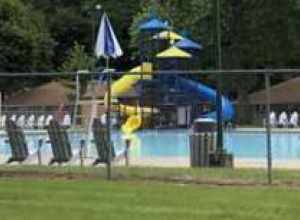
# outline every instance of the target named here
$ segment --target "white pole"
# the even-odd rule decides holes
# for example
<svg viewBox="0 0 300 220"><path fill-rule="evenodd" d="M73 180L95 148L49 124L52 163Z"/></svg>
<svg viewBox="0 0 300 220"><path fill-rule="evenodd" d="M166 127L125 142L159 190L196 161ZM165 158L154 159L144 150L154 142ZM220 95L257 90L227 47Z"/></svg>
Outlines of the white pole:
<svg viewBox="0 0 300 220"><path fill-rule="evenodd" d="M75 128L77 119L78 109L79 102L80 98L80 85L79 74L77 71L76 78L76 96L74 109L74 113L73 118L72 127Z"/></svg>

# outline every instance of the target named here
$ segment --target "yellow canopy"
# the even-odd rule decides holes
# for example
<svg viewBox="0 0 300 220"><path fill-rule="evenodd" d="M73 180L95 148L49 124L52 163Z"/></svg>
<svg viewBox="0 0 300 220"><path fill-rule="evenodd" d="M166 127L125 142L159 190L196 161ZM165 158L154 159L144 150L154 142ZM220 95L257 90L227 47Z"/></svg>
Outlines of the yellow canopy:
<svg viewBox="0 0 300 220"><path fill-rule="evenodd" d="M157 58L191 58L192 56L192 55L176 47L172 47L156 55Z"/></svg>
<svg viewBox="0 0 300 220"><path fill-rule="evenodd" d="M176 33L172 31L163 31L157 34L152 38L157 39L163 39L172 41L181 40L183 39L183 37Z"/></svg>

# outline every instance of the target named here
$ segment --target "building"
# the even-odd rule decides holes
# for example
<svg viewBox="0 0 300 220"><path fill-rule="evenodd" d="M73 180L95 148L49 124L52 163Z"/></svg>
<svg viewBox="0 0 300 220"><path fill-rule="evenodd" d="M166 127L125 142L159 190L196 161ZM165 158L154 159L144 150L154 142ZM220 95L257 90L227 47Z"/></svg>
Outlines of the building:
<svg viewBox="0 0 300 220"><path fill-rule="evenodd" d="M278 114L283 111L285 111L289 113L295 110L299 112L300 110L300 77L297 77L272 86L270 89L270 98L271 110L276 112ZM266 90L264 89L253 93L248 96L248 100L249 106L247 106L249 114L251 112L252 121L257 124L261 125L263 120L265 117L265 107L267 102L266 97ZM238 108L238 102L237 105Z"/></svg>

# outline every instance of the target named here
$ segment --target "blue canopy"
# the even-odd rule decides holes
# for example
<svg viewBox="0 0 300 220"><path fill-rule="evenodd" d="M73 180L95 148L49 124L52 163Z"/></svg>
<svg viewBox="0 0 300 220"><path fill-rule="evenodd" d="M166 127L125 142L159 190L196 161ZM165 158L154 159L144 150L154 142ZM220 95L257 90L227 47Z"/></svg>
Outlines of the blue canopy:
<svg viewBox="0 0 300 220"><path fill-rule="evenodd" d="M184 39L183 39L179 41L174 45L177 47L183 49L187 49L202 50L203 48L204 47L200 44L198 44L193 41L186 38Z"/></svg>
<svg viewBox="0 0 300 220"><path fill-rule="evenodd" d="M151 30L163 30L168 28L168 26L167 22L165 22L157 18L152 18L152 19L146 22L142 23L139 27L140 30L146 30L144 31Z"/></svg>

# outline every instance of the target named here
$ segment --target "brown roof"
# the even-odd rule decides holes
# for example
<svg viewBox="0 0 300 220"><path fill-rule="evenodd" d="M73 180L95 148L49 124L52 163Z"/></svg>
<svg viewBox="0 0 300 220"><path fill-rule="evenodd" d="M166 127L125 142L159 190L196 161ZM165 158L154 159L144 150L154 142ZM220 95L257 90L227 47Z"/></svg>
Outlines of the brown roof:
<svg viewBox="0 0 300 220"><path fill-rule="evenodd" d="M5 102L6 105L28 106L58 106L62 103L67 104L69 103L68 95L72 94L71 93L71 89L64 86L63 85L62 83L58 82L51 82L46 84L45 84L24 92L10 96Z"/></svg>
<svg viewBox="0 0 300 220"><path fill-rule="evenodd" d="M275 85L270 88L270 93L271 97L270 102L271 100L271 104L291 104L300 103L300 77L298 77L286 81L282 83ZM249 100L251 104L265 104L266 102L266 94L265 90L261 90L261 91L256 92L249 95Z"/></svg>

